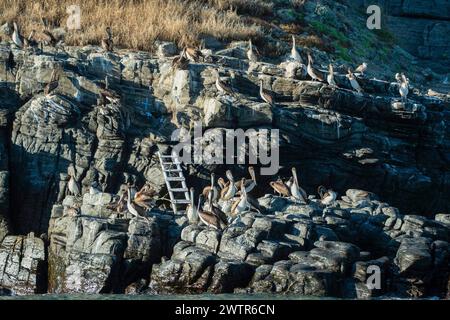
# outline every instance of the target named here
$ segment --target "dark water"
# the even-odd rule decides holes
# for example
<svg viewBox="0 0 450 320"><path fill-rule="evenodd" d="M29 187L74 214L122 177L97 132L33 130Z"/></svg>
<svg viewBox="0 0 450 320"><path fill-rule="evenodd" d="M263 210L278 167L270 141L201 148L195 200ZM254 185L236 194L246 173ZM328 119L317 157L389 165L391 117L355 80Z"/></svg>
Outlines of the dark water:
<svg viewBox="0 0 450 320"><path fill-rule="evenodd" d="M320 300L330 300L331 298L304 296L284 295L264 294L258 295L222 294L211 294L189 295L136 295L114 294L62 294L58 295L52 294L44 294L42 295L14 296L0 296L0 300Z"/></svg>

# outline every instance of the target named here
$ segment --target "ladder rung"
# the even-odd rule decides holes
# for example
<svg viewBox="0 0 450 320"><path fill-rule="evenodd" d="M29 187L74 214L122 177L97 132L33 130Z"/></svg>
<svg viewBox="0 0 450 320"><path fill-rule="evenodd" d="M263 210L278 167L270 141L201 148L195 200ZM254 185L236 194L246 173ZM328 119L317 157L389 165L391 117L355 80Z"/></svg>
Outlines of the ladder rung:
<svg viewBox="0 0 450 320"><path fill-rule="evenodd" d="M163 162L162 160L162 164L165 165L181 165L181 162Z"/></svg>
<svg viewBox="0 0 450 320"><path fill-rule="evenodd" d="M169 191L174 192L188 192L188 189L186 188L170 188Z"/></svg>
<svg viewBox="0 0 450 320"><path fill-rule="evenodd" d="M171 203L178 204L189 204L190 202L190 200L186 199L175 199L171 201L173 202Z"/></svg>
<svg viewBox="0 0 450 320"><path fill-rule="evenodd" d="M180 169L166 169L163 171L168 172L181 172L184 170Z"/></svg>
<svg viewBox="0 0 450 320"><path fill-rule="evenodd" d="M167 177L166 180L169 181L185 181L185 178L183 177Z"/></svg>

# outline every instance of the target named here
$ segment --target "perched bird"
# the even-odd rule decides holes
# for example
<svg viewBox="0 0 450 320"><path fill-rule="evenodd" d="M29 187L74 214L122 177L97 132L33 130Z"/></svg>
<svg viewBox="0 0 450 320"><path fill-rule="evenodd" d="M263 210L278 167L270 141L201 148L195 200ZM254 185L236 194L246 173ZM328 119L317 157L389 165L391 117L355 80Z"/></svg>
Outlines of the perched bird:
<svg viewBox="0 0 450 320"><path fill-rule="evenodd" d="M234 178L230 170L227 170L226 173L227 179L228 177L229 182L228 186L224 187L221 191L221 192L220 196L221 200L225 200L225 201L229 200L235 196L237 190L234 182Z"/></svg>
<svg viewBox="0 0 450 320"><path fill-rule="evenodd" d="M24 47L24 38L20 33L19 27L18 26L16 22L13 22L13 26L14 30L11 38L13 42L17 47L22 48Z"/></svg>
<svg viewBox="0 0 450 320"><path fill-rule="evenodd" d="M198 206L199 206L198 214L201 222L207 226L217 230L221 230L221 223L220 218L213 213L205 210L201 209L202 197L204 196L200 195L199 198Z"/></svg>
<svg viewBox="0 0 450 320"><path fill-rule="evenodd" d="M69 176L69 182L67 185L68 188L71 195L77 197L81 196L81 193L80 186L74 176L74 175L70 173Z"/></svg>
<svg viewBox="0 0 450 320"><path fill-rule="evenodd" d="M280 179L276 180L278 181L274 181L270 182L270 185L274 190L276 192L281 196L287 197L291 196L290 190L289 189L284 182Z"/></svg>
<svg viewBox="0 0 450 320"><path fill-rule="evenodd" d="M303 63L303 61L296 47L296 42L295 37L296 36L292 35L292 42L291 57L293 60L299 62L299 63Z"/></svg>
<svg viewBox="0 0 450 320"><path fill-rule="evenodd" d="M336 192L330 189L327 189L323 186L319 186L318 189L318 193L321 199L321 202L322 204L327 206L331 204L336 200L337 196Z"/></svg>
<svg viewBox="0 0 450 320"><path fill-rule="evenodd" d="M108 26L105 31L106 35L101 41L101 45L104 51L109 52L113 51L113 45L112 32L110 27Z"/></svg>
<svg viewBox="0 0 450 320"><path fill-rule="evenodd" d="M367 69L367 64L368 63L364 62L362 64L358 66L355 70L355 73L361 73L359 74L364 75L364 73Z"/></svg>
<svg viewBox="0 0 450 320"><path fill-rule="evenodd" d="M260 83L260 95L261 99L267 103L271 106L273 107L275 106L273 101L273 97L268 93L268 91L263 88L263 81L261 78Z"/></svg>
<svg viewBox="0 0 450 320"><path fill-rule="evenodd" d="M178 69L183 70L187 68L189 64L189 61L187 57L186 56L186 49L184 48L180 54L180 55L175 57L172 61L172 69Z"/></svg>
<svg viewBox="0 0 450 320"><path fill-rule="evenodd" d="M250 62L256 63L257 61L257 57L254 51L253 52L253 47L251 39L249 39L249 43L248 44L249 48L247 52L247 57Z"/></svg>
<svg viewBox="0 0 450 320"><path fill-rule="evenodd" d="M221 228L223 228L227 226L228 224L228 219L226 214L214 204L213 205L212 195L211 191L208 196L208 204L209 209L208 210L219 218Z"/></svg>
<svg viewBox="0 0 450 320"><path fill-rule="evenodd" d="M308 52L308 59L307 72L308 74L312 79L314 81L318 80L323 82L324 80L323 76L320 71L319 71L312 66L313 60L310 54Z"/></svg>
<svg viewBox="0 0 450 320"><path fill-rule="evenodd" d="M208 186L203 189L202 194L205 198L209 199L209 195L211 192L212 201L215 202L218 200L219 196L219 190L215 182L215 174L213 173L211 173L211 185Z"/></svg>
<svg viewBox="0 0 450 320"><path fill-rule="evenodd" d="M363 91L350 68L348 70L348 74L345 76L348 78L353 89L359 93L361 93Z"/></svg>
<svg viewBox="0 0 450 320"><path fill-rule="evenodd" d="M100 186L98 182L96 181L95 181L91 183L89 190L89 194L93 195L96 194L101 193Z"/></svg>
<svg viewBox="0 0 450 320"><path fill-rule="evenodd" d="M400 73L396 73L395 76L395 78L398 84L399 82L399 85L402 81L402 77Z"/></svg>
<svg viewBox="0 0 450 320"><path fill-rule="evenodd" d="M329 72L327 76L327 81L330 86L334 86L335 87L337 86L335 81L334 78L334 72L333 65L331 64L329 64L328 72L329 70Z"/></svg>
<svg viewBox="0 0 450 320"><path fill-rule="evenodd" d="M199 219L198 210L199 212L199 208L200 202L197 207L195 206L194 201L194 188L191 187L190 190L190 203L187 207L186 210L186 214L188 218L189 223L194 224L194 223L198 223Z"/></svg>
<svg viewBox="0 0 450 320"><path fill-rule="evenodd" d="M104 84L100 82L100 87L101 87L99 91L101 104L106 107L107 102L114 103L118 103L120 100L120 96L116 93L110 89L109 78L108 74L105 78L105 80Z"/></svg>
<svg viewBox="0 0 450 320"><path fill-rule="evenodd" d="M401 96L402 100L402 102L406 102L409 91L409 79L407 79L405 75L402 72L401 76L401 80L400 83L399 92Z"/></svg>
<svg viewBox="0 0 450 320"><path fill-rule="evenodd" d="M226 83L220 79L219 73L216 69L216 78L215 85L218 91L222 94L231 95L229 96L234 96L234 93L232 88Z"/></svg>
<svg viewBox="0 0 450 320"><path fill-rule="evenodd" d="M148 209L151 209L152 205L153 207L155 203L154 197L156 196L156 191L147 183L145 183L143 187L134 195L134 202L141 207Z"/></svg>
<svg viewBox="0 0 450 320"><path fill-rule="evenodd" d="M306 203L308 202L308 196L304 189L299 185L296 168L294 167L291 169L292 173L292 183L289 188L290 188L290 192L293 197L297 200L300 200Z"/></svg>
<svg viewBox="0 0 450 320"><path fill-rule="evenodd" d="M24 38L24 48L31 48L33 49L37 47L38 46L38 42L36 41L34 37L36 33L35 30L32 30L29 35L28 38Z"/></svg>
<svg viewBox="0 0 450 320"><path fill-rule="evenodd" d="M49 83L45 86L44 90L44 94L48 97L59 85L59 72L55 69L53 69Z"/></svg>
<svg viewBox="0 0 450 320"><path fill-rule="evenodd" d="M255 172L253 166L249 166L248 171L250 175L250 179L244 181L244 185L246 193L248 193L252 191L256 186L257 185ZM240 182L236 182L236 188L240 188L242 181Z"/></svg>
<svg viewBox="0 0 450 320"><path fill-rule="evenodd" d="M204 58L204 56L202 52L199 49L191 47L185 47L184 49L184 53L187 59L193 62L197 62L201 59L199 58Z"/></svg>
<svg viewBox="0 0 450 320"><path fill-rule="evenodd" d="M145 210L139 206L133 201L134 197L133 195L133 191L131 187L128 187L127 190L127 209L129 213L136 217L140 217L144 215L145 214Z"/></svg>
<svg viewBox="0 0 450 320"><path fill-rule="evenodd" d="M246 190L245 189L245 178L243 178L240 184L241 184L240 188L241 194L240 198L233 203L231 210L231 217L235 217L240 214L250 209L250 204L248 203Z"/></svg>
<svg viewBox="0 0 450 320"><path fill-rule="evenodd" d="M218 180L218 184L220 188L220 190L222 190L229 185L229 182L226 183L224 179L221 176Z"/></svg>
<svg viewBox="0 0 450 320"><path fill-rule="evenodd" d="M48 29L48 25L47 20L46 21L43 17L41 20L44 26L44 30L37 35L38 41L41 45L41 51L43 51L43 44L55 47L57 45L57 41L55 37Z"/></svg>

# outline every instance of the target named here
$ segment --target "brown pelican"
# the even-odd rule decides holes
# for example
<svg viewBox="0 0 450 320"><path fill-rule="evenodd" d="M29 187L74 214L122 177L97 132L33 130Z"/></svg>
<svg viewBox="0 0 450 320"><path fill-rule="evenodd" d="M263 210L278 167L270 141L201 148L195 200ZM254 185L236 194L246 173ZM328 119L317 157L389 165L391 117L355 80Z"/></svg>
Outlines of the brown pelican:
<svg viewBox="0 0 450 320"><path fill-rule="evenodd" d="M106 36L101 40L101 45L103 49L104 50L108 52L114 51L113 50L113 42L111 28L108 26L105 31L106 32Z"/></svg>
<svg viewBox="0 0 450 320"><path fill-rule="evenodd" d="M198 210L198 214L201 222L205 224L207 226L217 230L221 230L221 223L220 218L211 212L201 209L202 195L199 196Z"/></svg>
<svg viewBox="0 0 450 320"><path fill-rule="evenodd" d="M40 41L41 47L41 51L43 51L43 45L46 44L44 45L56 46L57 42L56 38L54 36L48 29L48 25L47 21L43 18L41 20L44 26L44 30L37 35L37 39L39 43Z"/></svg>
<svg viewBox="0 0 450 320"><path fill-rule="evenodd" d="M13 22L14 31L13 32L12 37L11 37L13 42L17 47L22 48L24 47L24 38L20 33L19 27L18 26L16 22Z"/></svg>
<svg viewBox="0 0 450 320"><path fill-rule="evenodd" d="M247 200L247 194L245 188L245 180L244 177L241 181L241 185L240 190L241 188L241 194L240 198L233 203L231 210L231 216L234 217L244 212L249 210L250 206L250 205Z"/></svg>
<svg viewBox="0 0 450 320"><path fill-rule="evenodd" d="M324 205L329 205L331 204L336 200L337 196L336 192L330 189L327 189L323 186L319 186L318 189L318 193L321 199L321 203Z"/></svg>
<svg viewBox="0 0 450 320"><path fill-rule="evenodd" d="M329 64L328 72L329 70L329 72L327 76L327 81L330 86L334 86L335 87L337 86L335 81L334 78L334 70L332 64Z"/></svg>
<svg viewBox="0 0 450 320"><path fill-rule="evenodd" d="M221 227L224 227L228 225L228 221L227 216L224 212L213 204L212 193L211 191L208 196L208 202L209 212L210 212L217 216L220 220Z"/></svg>
<svg viewBox="0 0 450 320"><path fill-rule="evenodd" d="M202 56L202 59L204 56L202 52L199 49L191 47L185 47L184 49L184 53L187 59L193 62L198 62Z"/></svg>
<svg viewBox="0 0 450 320"><path fill-rule="evenodd" d="M136 217L141 217L145 212L145 210L136 204L132 199L134 199L132 187L128 187L127 190L127 209L129 213Z"/></svg>
<svg viewBox="0 0 450 320"><path fill-rule="evenodd" d="M291 57L293 60L299 62L299 63L303 63L302 59L296 47L296 42L295 37L296 36L292 35L292 42Z"/></svg>
<svg viewBox="0 0 450 320"><path fill-rule="evenodd" d="M288 187L286 185L281 179L276 180L278 181L274 181L270 182L270 186L281 196L287 197L291 196L291 194Z"/></svg>
<svg viewBox="0 0 450 320"><path fill-rule="evenodd" d="M154 198L156 194L155 190L147 183L145 183L143 187L137 192L135 193L134 198L134 202L139 206L144 208L149 209L154 205Z"/></svg>
<svg viewBox="0 0 450 320"><path fill-rule="evenodd" d="M362 64L358 66L355 70L355 73L361 73L359 74L364 75L364 73L367 69L367 64L368 63L364 62Z"/></svg>
<svg viewBox="0 0 450 320"><path fill-rule="evenodd" d="M100 187L99 183L96 181L95 181L91 183L89 190L89 194L93 195L96 194L101 193L101 191L99 187Z"/></svg>
<svg viewBox="0 0 450 320"><path fill-rule="evenodd" d="M59 83L59 74L56 69L53 69L49 83L45 86L44 90L44 94L48 97L50 94L52 92L58 87Z"/></svg>
<svg viewBox="0 0 450 320"><path fill-rule="evenodd" d="M219 194L219 190L215 183L215 174L213 173L211 173L211 185L204 188L202 194L204 197L208 199L209 198L209 194L211 191L212 196L212 200L214 203L218 200Z"/></svg>
<svg viewBox="0 0 450 320"><path fill-rule="evenodd" d="M38 46L38 42L35 39L35 34L36 34L35 30L32 30L29 35L28 38L24 38L24 47L27 48L36 48Z"/></svg>
<svg viewBox="0 0 450 320"><path fill-rule="evenodd" d="M225 201L229 200L235 196L237 190L234 182L234 178L230 170L227 170L226 173L227 179L228 177L229 182L228 186L227 186L221 190L220 198Z"/></svg>
<svg viewBox="0 0 450 320"><path fill-rule="evenodd" d="M359 93L361 93L363 91L356 79L356 78L350 68L348 70L348 74L345 76L348 78L353 89Z"/></svg>
<svg viewBox="0 0 450 320"><path fill-rule="evenodd" d="M409 91L409 81L403 73L402 73L400 77L401 79L399 83L400 84L399 91L400 94L402 99L402 102L406 102Z"/></svg>
<svg viewBox="0 0 450 320"><path fill-rule="evenodd" d="M184 48L180 54L180 55L175 57L172 61L172 69L182 69L180 70L186 69L189 64L189 60L186 57L186 49Z"/></svg>
<svg viewBox="0 0 450 320"><path fill-rule="evenodd" d="M234 96L234 93L232 88L226 83L220 79L219 73L216 69L216 78L215 85L218 91L222 94L227 94L233 96Z"/></svg>
<svg viewBox="0 0 450 320"><path fill-rule="evenodd" d="M256 186L257 185L256 180L256 178L253 166L248 167L248 171L250 175L250 179L244 181L245 191L248 193L252 191ZM242 181L240 182L235 182L236 188L240 188Z"/></svg>
<svg viewBox="0 0 450 320"><path fill-rule="evenodd" d="M250 62L256 63L257 61L257 57L253 50L253 47L251 39L250 38L248 44L249 48L247 52L247 57Z"/></svg>
<svg viewBox="0 0 450 320"><path fill-rule="evenodd" d="M198 223L199 219L199 213L198 215L199 209L200 202L197 207L195 206L194 201L194 188L191 187L190 190L190 203L187 208L186 211L186 213L189 223L194 224L194 223Z"/></svg>
<svg viewBox="0 0 450 320"><path fill-rule="evenodd" d="M229 185L229 182L225 183L225 181L221 176L218 180L218 184L221 190L222 190Z"/></svg>
<svg viewBox="0 0 450 320"><path fill-rule="evenodd" d="M263 88L263 81L261 78L260 83L260 96L262 99L264 101L269 104L269 105L273 107L274 105L273 101L273 97Z"/></svg>
<svg viewBox="0 0 450 320"><path fill-rule="evenodd" d="M308 202L308 196L304 189L299 185L296 169L294 166L292 169L292 176L293 180L292 183L289 188L290 188L290 192L293 197L297 200L300 200L304 202Z"/></svg>
<svg viewBox="0 0 450 320"><path fill-rule="evenodd" d="M69 176L69 183L67 184L70 194L76 197L79 197L81 194L80 186L72 173L70 173Z"/></svg>
<svg viewBox="0 0 450 320"><path fill-rule="evenodd" d="M109 81L109 77L108 74L105 78L105 84L101 83L100 85L101 87L99 91L100 95L100 100L104 107L105 105L106 107L107 102L116 103L120 101L120 96L110 89Z"/></svg>
<svg viewBox="0 0 450 320"><path fill-rule="evenodd" d="M324 81L323 75L322 75L320 71L317 70L312 66L313 60L310 54L308 52L308 60L307 71L308 75L312 78L313 81L319 80L317 81Z"/></svg>

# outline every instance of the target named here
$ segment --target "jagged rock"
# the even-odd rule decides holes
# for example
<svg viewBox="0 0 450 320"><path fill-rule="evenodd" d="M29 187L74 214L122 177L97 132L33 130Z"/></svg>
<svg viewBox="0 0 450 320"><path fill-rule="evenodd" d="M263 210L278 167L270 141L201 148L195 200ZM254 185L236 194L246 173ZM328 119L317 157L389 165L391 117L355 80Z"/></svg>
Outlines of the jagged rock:
<svg viewBox="0 0 450 320"><path fill-rule="evenodd" d="M27 236L6 236L0 244L0 286L10 291L15 294L21 295L30 294L45 293L47 288L46 279L46 257L44 243L41 239L34 236L34 233Z"/></svg>
<svg viewBox="0 0 450 320"><path fill-rule="evenodd" d="M432 259L430 251L430 247L431 241L426 238L417 237L419 238L406 238L402 240L396 256L395 261L396 265L398 266L401 273L405 273L426 272L430 267L432 263Z"/></svg>
<svg viewBox="0 0 450 320"><path fill-rule="evenodd" d="M174 247L174 251L171 260L153 266L151 277L150 287L158 293L175 293L179 292L192 293L198 293L206 291L209 283L209 280L214 270L214 265L216 262L216 257L207 251L193 246L186 242L181 241Z"/></svg>
<svg viewBox="0 0 450 320"><path fill-rule="evenodd" d="M435 216L435 220L444 224L450 226L450 214L438 214Z"/></svg>

